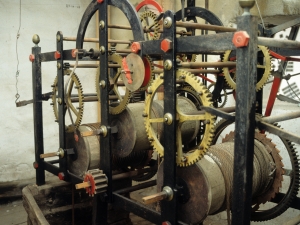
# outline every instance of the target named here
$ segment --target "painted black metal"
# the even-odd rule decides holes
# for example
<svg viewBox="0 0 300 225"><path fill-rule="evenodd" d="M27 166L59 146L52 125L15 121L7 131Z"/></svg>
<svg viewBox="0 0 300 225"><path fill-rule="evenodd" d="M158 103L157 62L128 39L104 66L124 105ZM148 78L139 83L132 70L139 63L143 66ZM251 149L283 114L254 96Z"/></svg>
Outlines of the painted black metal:
<svg viewBox="0 0 300 225"><path fill-rule="evenodd" d="M292 202L290 205L290 207L296 209L300 210L300 198L298 197L296 197ZM276 195L274 199L272 199L272 202L279 203L281 202L285 195L286 194L280 193L276 194Z"/></svg>
<svg viewBox="0 0 300 225"><path fill-rule="evenodd" d="M173 121L170 125L164 122L164 137L169 137L164 139L164 160L163 187L168 186L173 190L174 194L173 199L170 201L165 200L161 201L161 210L162 214L161 219L161 223L167 221L172 224L176 224L177 220L177 202L176 177L176 148L177 150L176 141L176 128L177 123L175 119L176 117L176 65L176 32L176 23L175 25L176 18L174 14L170 11L166 11L164 15L165 20L168 16L172 21L172 25L168 28L164 27L163 39L169 39L172 43L172 48L163 55L164 64L168 59L172 64L172 68L169 70L164 68L164 114L168 113L172 115Z"/></svg>
<svg viewBox="0 0 300 225"><path fill-rule="evenodd" d="M112 200L112 171L111 140L111 136L109 108L109 85L104 86L100 87L100 101L101 113L100 117L102 126L106 126L107 130L107 135L100 138L100 144L101 148L99 149L100 153L100 168L107 177L108 181L108 187L106 193L102 194L102 198L97 197L97 199L93 201L93 225L98 224L106 224L107 218L107 213L108 201L111 202ZM107 8L108 4L106 0L100 4L95 5L99 11L99 21L103 21L105 25L103 29L99 28L99 46L104 47L105 51L100 56L99 81L103 81L107 84L109 84L108 70L108 30L107 26L108 22ZM109 198L103 198L104 195Z"/></svg>
<svg viewBox="0 0 300 225"><path fill-rule="evenodd" d="M33 101L33 110L34 130L35 152L35 160L38 164L38 168L36 170L36 184L41 185L45 184L45 173L43 164L44 160L40 158L40 154L44 154L43 131L43 119L42 96L42 85L41 66L41 62L39 56L41 51L41 47L36 46L32 48L32 54L36 57L32 65L32 79Z"/></svg>
<svg viewBox="0 0 300 225"><path fill-rule="evenodd" d="M206 111L212 114L218 116L216 117L220 117L223 118L227 120L234 121L235 119L235 115L231 114L225 112L220 109L220 110L216 108L212 107L207 107L201 106L201 109Z"/></svg>
<svg viewBox="0 0 300 225"><path fill-rule="evenodd" d="M65 141L66 143L65 134L65 109L66 105L65 105L64 84L64 70L63 72L64 59L62 53L61 56L57 61L57 77L58 95L58 99L61 99L61 104L58 104L58 110L59 132L59 148L63 149L67 148L66 147ZM67 165L67 154L64 154L64 157L60 157L59 160L59 166L60 170L64 175L66 181L68 180ZM61 53L62 51L63 53L63 36L62 32L58 31L57 33L56 40L57 51Z"/></svg>
<svg viewBox="0 0 300 225"><path fill-rule="evenodd" d="M160 213L140 203L136 202L121 195L116 193L113 193L114 204L141 217L148 220L153 223L157 224L161 224L161 218Z"/></svg>
<svg viewBox="0 0 300 225"><path fill-rule="evenodd" d="M140 20L135 9L129 1L127 0L122 1L118 0L108 0L107 3L109 5L114 6L118 8L124 13L128 20L131 28L132 28L133 36L135 41L140 41L144 40L144 35ZM82 49L83 47L83 42L87 26L88 26L90 20L97 10L98 9L98 5L97 0L93 0L89 5L86 10L81 20L77 34L76 44L76 48L78 49ZM100 12L98 13L103 13L104 11Z"/></svg>
<svg viewBox="0 0 300 225"><path fill-rule="evenodd" d="M121 189L114 192L116 194L123 194L131 192L138 190L139 190L153 186L157 185L156 184L156 180L152 180L150 181L144 182L137 185L132 186L127 188Z"/></svg>
<svg viewBox="0 0 300 225"><path fill-rule="evenodd" d="M184 16L188 18L188 17L195 18L193 17L198 17L203 19L210 24L215 25L223 26L223 24L219 18L214 14L210 11L204 8L200 7L188 7L184 9ZM181 10L180 10L176 12L176 17L177 21L182 20L181 15Z"/></svg>
<svg viewBox="0 0 300 225"><path fill-rule="evenodd" d="M237 48L237 72L236 103L237 107L236 111L235 128L234 167L233 193L232 198L232 225L238 225L243 224L245 225L250 224L251 204L252 198L252 186L253 162L254 140L254 135L255 123L250 121L255 121L255 108L256 92L255 88L256 84L257 62L257 18L250 15L244 15L237 18L238 30L246 30L250 37L249 45L241 48Z"/></svg>
<svg viewBox="0 0 300 225"><path fill-rule="evenodd" d="M175 47L176 53L203 54L219 54L223 51L230 50L234 50L237 48L232 44L233 33L220 33L212 35L192 36L182 37L178 38ZM153 40L151 41L147 41L141 42L142 50L142 54L147 55L145 54L152 55L160 55L164 53L161 49L160 44L161 40ZM215 51L218 53L211 53Z"/></svg>
<svg viewBox="0 0 300 225"><path fill-rule="evenodd" d="M59 167L52 164L46 161L44 161L43 164L45 170L57 176L60 170L59 171Z"/></svg>
<svg viewBox="0 0 300 225"><path fill-rule="evenodd" d="M300 18L297 18L292 20L279 25L271 28L269 29L265 29L264 32L265 36L270 37L275 34L286 29L300 24Z"/></svg>

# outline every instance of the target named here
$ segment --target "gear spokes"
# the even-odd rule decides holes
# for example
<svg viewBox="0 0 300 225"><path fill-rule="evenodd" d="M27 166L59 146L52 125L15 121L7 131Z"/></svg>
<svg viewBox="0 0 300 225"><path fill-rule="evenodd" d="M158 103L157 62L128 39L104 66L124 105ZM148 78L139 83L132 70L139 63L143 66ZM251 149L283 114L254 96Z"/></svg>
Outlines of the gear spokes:
<svg viewBox="0 0 300 225"><path fill-rule="evenodd" d="M268 80L272 67L271 61L271 57L269 53L269 49L268 48L264 46L258 45L259 50L261 51L264 57L264 62L261 64L257 64L257 69L261 69L264 70L264 71L261 78L257 81L256 86L256 91L258 91L262 89L264 85ZM226 81L231 88L235 90L236 88L236 73L235 68L229 69L228 67L224 67L223 70L224 76ZM235 56L231 57L231 55L232 51L228 50L230 51L226 51L224 55L223 62L233 61L237 60Z"/></svg>
<svg viewBox="0 0 300 225"><path fill-rule="evenodd" d="M177 97L176 117L177 123L177 157L176 161L177 165L182 167L191 165L195 163L203 157L209 146L213 137L214 129L215 116L207 112L197 110L197 108L192 101L185 97ZM164 149L154 128L156 123L164 123L164 118L151 118L152 110L152 104L155 98L155 95L161 85L163 85L163 79L157 78L148 89L148 94L145 101L145 111L144 111L146 131L153 147L157 150L160 156L164 156ZM178 70L176 74L176 79L181 81L193 88L201 100L203 106L211 106L212 103L209 92L205 86L201 83L199 78L183 70ZM195 121L197 129L200 127L200 123L204 123L204 128L203 135L196 141L194 146L187 149L183 149L183 145L185 141L182 137L182 125L191 121ZM185 112L178 106L180 98L182 98L189 104L193 105L194 111L192 112Z"/></svg>
<svg viewBox="0 0 300 225"><path fill-rule="evenodd" d="M67 87L67 95L65 96L65 100L67 104L66 107L69 107L71 112L74 116L74 119L72 116L73 124L76 130L81 123L83 115L84 109L84 98L82 86L80 81L78 77L74 72L70 77L70 81ZM53 109L56 120L59 120L58 104L64 104L57 98L58 88L58 78L56 77L52 86L52 90L53 94L52 97L52 101ZM78 91L76 96L72 95L72 92L74 89ZM79 103L75 106L74 104L75 102ZM64 114L66 112L66 108L65 107L65 111Z"/></svg>

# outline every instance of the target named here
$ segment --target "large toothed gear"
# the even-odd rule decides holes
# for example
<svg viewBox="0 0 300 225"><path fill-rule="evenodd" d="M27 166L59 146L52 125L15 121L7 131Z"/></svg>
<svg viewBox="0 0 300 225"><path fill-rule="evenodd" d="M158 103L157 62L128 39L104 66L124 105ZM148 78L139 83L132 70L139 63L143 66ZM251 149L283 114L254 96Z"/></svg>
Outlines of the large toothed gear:
<svg viewBox="0 0 300 225"><path fill-rule="evenodd" d="M117 54L113 54L108 56L108 62L112 64L116 64L120 67L115 69L118 71L115 71L112 75L109 70L109 76L111 88L111 93L113 93L112 97L116 95L116 99L110 100L109 105L109 113L114 115L119 114L125 109L130 100L131 95L131 91L129 90L125 87L120 87L118 83L118 82L122 82L121 77L122 69L123 71L122 64L122 57ZM99 68L98 71L96 75L96 90L98 99L100 102L100 83Z"/></svg>
<svg viewBox="0 0 300 225"><path fill-rule="evenodd" d="M69 107L71 112L75 115L75 119L73 118L75 129L79 128L78 127L81 123L83 115L84 109L84 98L82 86L80 81L78 77L74 72L71 76L70 81L67 88L67 95L65 96L65 100L67 103L67 107ZM52 86L52 94L53 92L52 99L53 109L56 120L60 119L59 118L58 109L58 101L57 97L58 89L57 82L58 84L58 78L56 77ZM76 106L75 107L71 97L73 88L77 89L78 101L78 105ZM67 71L66 74L70 74L70 71Z"/></svg>
<svg viewBox="0 0 300 225"><path fill-rule="evenodd" d="M106 176L102 171L98 169L93 169L95 170L88 170L85 174L84 178L84 182L89 182L90 186L88 187L86 187L86 193L93 197L96 194L102 193L106 191L107 190L107 186L108 180Z"/></svg>
<svg viewBox="0 0 300 225"><path fill-rule="evenodd" d="M213 137L214 132L214 128L215 116L207 112L199 113L194 114L196 115L189 115L182 113L177 105L176 109L177 131L177 155L176 162L178 166L183 167L191 165L195 163L202 158L210 145ZM148 94L145 100L145 108L144 112L145 122L146 131L153 147L158 152L160 156L164 156L164 148L160 142L158 138L154 128L152 124L156 123L160 123L164 122L164 118L150 118L151 114L152 104L155 97L155 94L163 83L163 79L157 78L153 83L148 89ZM183 152L182 146L181 133L181 127L183 123L189 121L199 121L204 125L203 134L197 142L196 146L193 147L186 152ZM178 70L176 73L176 79L183 81L188 85L192 87L198 95L201 100L203 106L212 106L212 103L209 91L201 82L199 78L186 71Z"/></svg>
<svg viewBox="0 0 300 225"><path fill-rule="evenodd" d="M156 21L157 16L154 12L150 11L144 11L140 16L140 18L143 28L147 30L149 28L153 30L153 32L149 32L145 34L147 34L147 40L155 40L159 39L159 26L158 21ZM149 19L152 23L149 24Z"/></svg>
<svg viewBox="0 0 300 225"><path fill-rule="evenodd" d="M284 170L283 168L284 166L282 162L282 158L279 154L280 151L276 148L276 145L270 140L272 139L267 138L265 134L260 133L256 131L255 134L255 139L262 143L265 147L268 152L272 157L274 161L275 165L274 174L269 174L274 178L271 185L266 192L261 194L261 195L254 198L252 203L256 205L252 209L256 211L259 209L259 205L262 204L266 203L267 201L271 201L279 191L282 185ZM235 132L230 132L230 133L226 135L222 142L225 142L234 141Z"/></svg>
<svg viewBox="0 0 300 225"><path fill-rule="evenodd" d="M271 72L272 68L271 57L269 53L269 49L268 48L264 46L258 45L258 47L262 52L264 56L264 61L263 65L258 64L257 67L258 69L262 69L265 71L264 72L260 80L257 82L256 87L256 91L257 91L261 90L266 82L267 82ZM229 71L231 70L227 67L224 67L223 70L224 76L226 81L231 88L235 90L236 88L236 72L234 68L234 71ZM225 52L223 60L225 62L236 60L236 57L233 57L233 59L230 58L231 51L230 50Z"/></svg>

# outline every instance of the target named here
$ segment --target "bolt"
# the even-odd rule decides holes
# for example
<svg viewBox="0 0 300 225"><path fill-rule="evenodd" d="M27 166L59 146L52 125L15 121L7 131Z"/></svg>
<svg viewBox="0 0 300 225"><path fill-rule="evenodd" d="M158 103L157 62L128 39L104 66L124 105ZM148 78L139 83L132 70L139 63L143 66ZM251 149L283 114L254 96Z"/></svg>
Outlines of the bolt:
<svg viewBox="0 0 300 225"><path fill-rule="evenodd" d="M167 70L171 70L173 66L172 61L170 60L165 60L164 65L164 69Z"/></svg>
<svg viewBox="0 0 300 225"><path fill-rule="evenodd" d="M164 27L166 28L170 28L172 25L172 18L170 17L166 17L164 20Z"/></svg>
<svg viewBox="0 0 300 225"><path fill-rule="evenodd" d="M172 47L172 41L168 39L163 39L161 42L161 50L165 52L167 52L172 49L173 45Z"/></svg>
<svg viewBox="0 0 300 225"><path fill-rule="evenodd" d="M73 58L76 58L76 53L77 55L78 51L77 49L72 49L72 53L71 54Z"/></svg>
<svg viewBox="0 0 300 225"><path fill-rule="evenodd" d="M61 55L59 51L55 51L54 56L54 57L56 60L61 58Z"/></svg>
<svg viewBox="0 0 300 225"><path fill-rule="evenodd" d="M60 172L58 175L58 176L60 180L64 180L65 176L63 172Z"/></svg>
<svg viewBox="0 0 300 225"><path fill-rule="evenodd" d="M106 50L104 46L101 46L100 49L100 53L103 54L104 54Z"/></svg>
<svg viewBox="0 0 300 225"><path fill-rule="evenodd" d="M99 86L103 88L103 90L106 86L106 82L103 80L101 80L99 84Z"/></svg>
<svg viewBox="0 0 300 225"><path fill-rule="evenodd" d="M58 98L57 101L61 106L62 103L62 99L60 98Z"/></svg>
<svg viewBox="0 0 300 225"><path fill-rule="evenodd" d="M61 38L61 37L58 33L56 36L57 42L60 42Z"/></svg>
<svg viewBox="0 0 300 225"><path fill-rule="evenodd" d="M37 162L33 162L33 166L36 170L38 167L38 163Z"/></svg>
<svg viewBox="0 0 300 225"><path fill-rule="evenodd" d="M103 125L102 125L99 130L99 134L103 136L104 137L106 137L108 132L107 129L107 127Z"/></svg>
<svg viewBox="0 0 300 225"><path fill-rule="evenodd" d="M104 0L97 0L97 2L101 4L101 2L102 4Z"/></svg>
<svg viewBox="0 0 300 225"><path fill-rule="evenodd" d="M131 46L131 50L133 53L137 53L141 50L141 46L139 42L133 42Z"/></svg>
<svg viewBox="0 0 300 225"><path fill-rule="evenodd" d="M99 27L100 29L104 29L105 25L105 23L102 19L99 23Z"/></svg>
<svg viewBox="0 0 300 225"><path fill-rule="evenodd" d="M168 113L167 112L164 116L164 121L167 125L171 125L173 121L173 117L172 114Z"/></svg>
<svg viewBox="0 0 300 225"><path fill-rule="evenodd" d="M30 62L34 62L35 58L36 57L32 54L29 55L29 60Z"/></svg>
<svg viewBox="0 0 300 225"><path fill-rule="evenodd" d="M61 65L58 61L57 65L57 69L61 69Z"/></svg>

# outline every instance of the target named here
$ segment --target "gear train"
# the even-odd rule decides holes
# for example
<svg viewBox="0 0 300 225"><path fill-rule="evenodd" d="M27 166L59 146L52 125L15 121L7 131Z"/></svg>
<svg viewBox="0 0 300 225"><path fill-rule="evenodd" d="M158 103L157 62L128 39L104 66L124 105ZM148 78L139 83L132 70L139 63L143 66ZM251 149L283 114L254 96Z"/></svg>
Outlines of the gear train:
<svg viewBox="0 0 300 225"><path fill-rule="evenodd" d="M250 220L259 221L269 220L279 216L290 207L300 209L300 200L297 196L299 185L299 158L292 142L300 144L300 137L280 128L276 123L288 119L299 117L299 113L289 113L279 116L262 115L262 93L264 86L272 73L271 52L279 54L300 54L298 41L292 40L276 40L266 35L255 17L247 13L256 1L238 1L245 13L237 18L237 29L224 27L220 19L209 10L196 6L194 1L188 1L187 6L175 13L162 8L155 0L144 0L135 7L127 0L93 0L87 8L81 20L76 37L64 37L60 30L56 35L56 50L42 54L38 36L34 35L34 45L30 58L33 69L33 91L36 185L45 185L45 171L49 171L61 179L76 185L77 189L84 188L94 201L93 224L107 224L108 204L133 213L155 224L201 224L208 216L226 210L229 224L249 224ZM59 135L58 151L45 154L43 139L43 114L42 101L51 98ZM41 65L47 61L57 61L57 74L50 93L42 94L41 86ZM98 102L100 106L100 121L85 124L81 124L84 115L91 113L83 110L87 102ZM74 72L76 68L95 68L95 87L85 91L80 81L83 69ZM85 37L85 31L95 12L99 12L99 39ZM109 24L107 8L119 10L128 21L128 26ZM157 193L145 197L137 201L129 197L130 192L153 186L157 186ZM114 39L108 35L111 28L121 33L125 30L130 32L129 37L123 36L124 40ZM140 183L119 188L114 183L120 178ZM278 149L269 137L270 133L279 138L285 149ZM99 42L99 48L83 49L85 41ZM282 163L282 151L288 152L290 168ZM64 41L76 41L75 49L64 49ZM235 106L226 108L226 102L229 95L234 96ZM288 190L281 194L282 183L289 179ZM273 201L271 208L262 209L260 205ZM232 124L233 128L231 132L225 130ZM66 117L70 117L70 124L66 124ZM143 6L152 5L152 11ZM53 161L47 157L59 157ZM207 23L198 23L199 18ZM84 64L87 60L94 64Z"/></svg>

